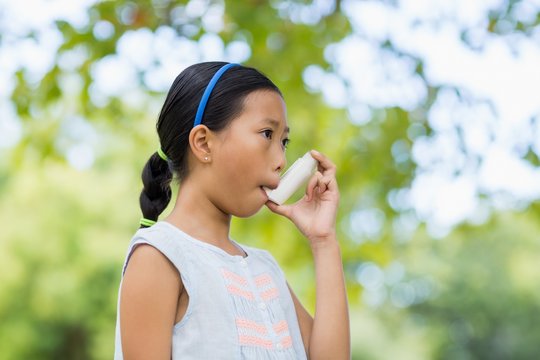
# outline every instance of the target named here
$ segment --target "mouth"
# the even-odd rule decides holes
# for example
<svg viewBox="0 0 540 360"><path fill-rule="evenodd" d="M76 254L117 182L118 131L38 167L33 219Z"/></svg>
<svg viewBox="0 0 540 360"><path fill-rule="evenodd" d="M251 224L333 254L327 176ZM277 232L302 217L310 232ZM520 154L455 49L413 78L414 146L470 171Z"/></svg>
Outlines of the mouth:
<svg viewBox="0 0 540 360"><path fill-rule="evenodd" d="M268 183L265 185L259 186L262 188L267 191L274 190L277 188L278 188L280 182L279 179L278 180L272 183Z"/></svg>
<svg viewBox="0 0 540 360"><path fill-rule="evenodd" d="M260 186L260 188L262 192L264 195L265 199L268 199L268 194L272 189L268 187L264 186Z"/></svg>

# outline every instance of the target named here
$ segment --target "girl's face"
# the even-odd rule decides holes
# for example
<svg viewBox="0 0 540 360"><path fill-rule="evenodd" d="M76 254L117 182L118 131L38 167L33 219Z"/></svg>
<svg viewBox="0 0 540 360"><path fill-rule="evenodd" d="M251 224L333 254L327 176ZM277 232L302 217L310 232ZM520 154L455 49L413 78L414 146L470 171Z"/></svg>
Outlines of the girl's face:
<svg viewBox="0 0 540 360"><path fill-rule="evenodd" d="M212 152L212 168L215 187L211 191L214 204L223 212L240 217L246 217L255 214L265 203L268 199L266 194L262 187L276 188L279 184L280 174L286 165L285 148L288 141L289 130L286 118L286 106L281 96L277 92L266 90L259 90L251 93L245 98L243 111L240 116L234 119L226 129L216 134L216 142Z"/></svg>

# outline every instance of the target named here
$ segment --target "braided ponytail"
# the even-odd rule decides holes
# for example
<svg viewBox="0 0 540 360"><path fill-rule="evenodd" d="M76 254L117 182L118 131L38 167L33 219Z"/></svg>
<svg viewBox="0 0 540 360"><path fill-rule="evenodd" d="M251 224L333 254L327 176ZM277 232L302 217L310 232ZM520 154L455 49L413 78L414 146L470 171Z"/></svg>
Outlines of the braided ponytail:
<svg viewBox="0 0 540 360"><path fill-rule="evenodd" d="M169 167L168 161L163 160L156 151L149 159L143 168L142 175L143 189L140 195L139 201L143 216L143 218L148 220L157 221L158 217L165 209L170 202L172 193L170 185L173 175ZM142 229L149 226L140 224Z"/></svg>

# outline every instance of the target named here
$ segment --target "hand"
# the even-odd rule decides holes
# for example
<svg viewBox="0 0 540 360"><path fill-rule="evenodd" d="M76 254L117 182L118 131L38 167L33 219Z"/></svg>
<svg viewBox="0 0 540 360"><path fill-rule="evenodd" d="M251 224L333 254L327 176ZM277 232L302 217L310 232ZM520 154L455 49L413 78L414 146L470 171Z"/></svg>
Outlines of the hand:
<svg viewBox="0 0 540 360"><path fill-rule="evenodd" d="M291 220L304 235L309 239L312 246L335 238L335 229L337 210L339 199L339 190L335 176L336 170L335 165L324 155L312 149L311 154L318 162L318 169L308 182L306 189L306 193L303 198L291 205L278 205L270 201L266 203L267 207L273 212L286 217Z"/></svg>

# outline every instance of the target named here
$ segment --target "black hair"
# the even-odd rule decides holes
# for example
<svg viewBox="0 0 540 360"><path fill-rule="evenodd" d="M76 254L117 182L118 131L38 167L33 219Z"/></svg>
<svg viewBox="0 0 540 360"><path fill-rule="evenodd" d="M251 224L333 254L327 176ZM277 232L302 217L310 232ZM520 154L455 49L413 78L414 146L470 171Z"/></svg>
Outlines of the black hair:
<svg viewBox="0 0 540 360"><path fill-rule="evenodd" d="M206 87L215 73L227 63L221 62L205 62L192 65L184 70L177 76L169 90L157 122L157 130L162 150L169 157L167 161L163 160L156 151L145 164L142 174L143 189L139 200L143 218L155 221L168 205L172 194L170 184L174 174L180 182L187 174L187 156L189 148L189 135L193 125L199 102ZM223 74L215 86L207 103L202 121L210 130L218 132L226 128L228 124L242 113L245 98L252 92L258 90L268 90L276 92L281 96L281 92L273 82L256 69L244 66L233 66Z"/></svg>

